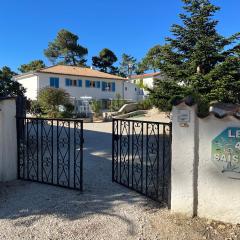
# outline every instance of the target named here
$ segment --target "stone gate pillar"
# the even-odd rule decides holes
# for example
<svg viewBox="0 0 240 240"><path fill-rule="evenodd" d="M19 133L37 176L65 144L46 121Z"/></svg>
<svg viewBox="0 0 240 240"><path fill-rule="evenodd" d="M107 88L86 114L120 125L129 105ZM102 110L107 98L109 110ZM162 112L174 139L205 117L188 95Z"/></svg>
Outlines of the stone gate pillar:
<svg viewBox="0 0 240 240"><path fill-rule="evenodd" d="M173 128L172 129L172 158L171 181L171 210L174 212L178 212L183 213L189 216L193 216L197 214L197 194L196 189L197 179L198 149L197 150L198 132L198 119L196 115L196 106L189 107L185 103L181 103L173 108L172 115Z"/></svg>
<svg viewBox="0 0 240 240"><path fill-rule="evenodd" d="M16 103L15 98L7 98L1 99L0 97L0 182L4 182L13 180L17 179L17 139L16 118Z"/></svg>

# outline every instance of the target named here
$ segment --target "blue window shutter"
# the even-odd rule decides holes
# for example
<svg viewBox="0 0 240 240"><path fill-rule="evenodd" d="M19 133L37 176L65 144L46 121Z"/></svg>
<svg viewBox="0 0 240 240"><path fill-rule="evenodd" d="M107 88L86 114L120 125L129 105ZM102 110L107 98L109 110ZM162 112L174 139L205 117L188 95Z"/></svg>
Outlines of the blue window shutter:
<svg viewBox="0 0 240 240"><path fill-rule="evenodd" d="M78 80L78 87L82 87L82 80Z"/></svg>
<svg viewBox="0 0 240 240"><path fill-rule="evenodd" d="M100 88L100 81L97 81L97 88Z"/></svg>
<svg viewBox="0 0 240 240"><path fill-rule="evenodd" d="M55 79L54 78L50 78L50 87L54 87L55 85Z"/></svg>
<svg viewBox="0 0 240 240"><path fill-rule="evenodd" d="M112 83L112 91L115 92L115 83L116 82Z"/></svg>
<svg viewBox="0 0 240 240"><path fill-rule="evenodd" d="M59 78L55 78L55 87L58 88L59 88Z"/></svg>
<svg viewBox="0 0 240 240"><path fill-rule="evenodd" d="M68 86L69 86L69 79L65 79L65 85Z"/></svg>
<svg viewBox="0 0 240 240"><path fill-rule="evenodd" d="M86 82L86 88L89 88L90 86L90 80L86 80L85 84Z"/></svg>
<svg viewBox="0 0 240 240"><path fill-rule="evenodd" d="M106 82L102 82L102 91L105 91L106 86Z"/></svg>

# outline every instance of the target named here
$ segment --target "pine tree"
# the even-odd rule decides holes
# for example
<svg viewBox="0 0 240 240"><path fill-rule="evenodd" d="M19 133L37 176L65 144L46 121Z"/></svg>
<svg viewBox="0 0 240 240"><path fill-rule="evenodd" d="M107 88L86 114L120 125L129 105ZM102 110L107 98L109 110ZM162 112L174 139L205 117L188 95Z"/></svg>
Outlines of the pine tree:
<svg viewBox="0 0 240 240"><path fill-rule="evenodd" d="M204 107L201 111L205 111L211 101L216 101L234 103L240 103L240 76L239 41L239 33L227 38L223 37L217 32L216 28L218 21L213 18L214 14L221 8L215 6L208 0L183 0L185 13L179 15L183 23L182 25L174 24L171 30L173 36L166 38L166 44L158 49L159 51L158 67L164 76L164 79L156 80L155 87L151 93L151 98L156 106L164 110L171 110L171 104L174 99L181 98L191 95L199 102L200 107Z"/></svg>
<svg viewBox="0 0 240 240"><path fill-rule="evenodd" d="M99 56L96 56L92 57L93 66L95 67L99 70L106 73L114 74L117 72L117 68L112 65L117 61L117 58L115 54L110 50L106 48L104 48L104 49L100 51Z"/></svg>
<svg viewBox="0 0 240 240"><path fill-rule="evenodd" d="M48 48L43 51L45 55L52 63L56 64L63 64L75 66L85 66L87 61L85 57L88 53L88 49L78 44L79 37L76 35L68 31L68 30L63 29L58 32L56 39L54 39L54 41L49 43Z"/></svg>
<svg viewBox="0 0 240 240"><path fill-rule="evenodd" d="M13 76L17 75L16 74L16 73L12 71L9 67L5 66L0 69L0 97L19 96L23 96L25 92L25 90L19 82L12 80Z"/></svg>
<svg viewBox="0 0 240 240"><path fill-rule="evenodd" d="M32 61L27 64L23 64L17 69L22 73L26 73L32 71L38 70L42 68L45 68L46 67L45 63L41 60L34 60Z"/></svg>
<svg viewBox="0 0 240 240"><path fill-rule="evenodd" d="M119 67L119 75L123 77L127 77L133 74L134 72L135 74L138 66L137 63L137 59L130 55L123 53L122 56L122 60Z"/></svg>

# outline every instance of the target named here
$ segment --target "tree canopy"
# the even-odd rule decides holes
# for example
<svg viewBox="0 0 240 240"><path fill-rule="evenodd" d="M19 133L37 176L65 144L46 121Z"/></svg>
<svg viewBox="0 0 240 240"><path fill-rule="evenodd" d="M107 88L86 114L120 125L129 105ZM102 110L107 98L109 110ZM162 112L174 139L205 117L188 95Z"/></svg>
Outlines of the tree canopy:
<svg viewBox="0 0 240 240"><path fill-rule="evenodd" d="M119 70L119 74L124 77L130 76L131 75L135 73L136 73L137 68L138 66L137 59L130 55L123 53L122 55L122 59L120 63Z"/></svg>
<svg viewBox="0 0 240 240"><path fill-rule="evenodd" d="M22 73L27 73L27 72L39 70L39 69L44 68L46 67L45 63L41 60L34 60L32 61L27 64L23 64L17 69Z"/></svg>
<svg viewBox="0 0 240 240"><path fill-rule="evenodd" d="M12 79L13 76L17 74L16 73L12 71L9 67L5 66L0 69L0 97L17 96L23 96L25 92L25 90L21 85L21 84L13 80Z"/></svg>
<svg viewBox="0 0 240 240"><path fill-rule="evenodd" d="M38 100L41 108L50 116L52 117L56 117L58 115L59 111L58 107L61 105L65 106L70 104L70 95L63 89L57 88L47 87L42 89L41 89L38 96Z"/></svg>
<svg viewBox="0 0 240 240"><path fill-rule="evenodd" d="M76 35L67 30L63 29L58 32L57 37L53 40L55 41L48 43L48 48L43 51L45 55L52 63L57 64L63 64L75 66L85 66L86 64L86 56L88 53L88 49L82 46L78 43L79 37Z"/></svg>
<svg viewBox="0 0 240 240"><path fill-rule="evenodd" d="M115 74L117 73L117 68L112 65L118 60L115 54L110 50L106 48L104 48L104 49L100 51L99 56L96 56L92 57L92 62L94 67L95 67L99 70L106 73Z"/></svg>
<svg viewBox="0 0 240 240"><path fill-rule="evenodd" d="M149 70L153 70L155 72L159 70L162 50L162 47L159 45L155 45L157 46L152 47L145 56L140 64L140 68L144 71Z"/></svg>
<svg viewBox="0 0 240 240"><path fill-rule="evenodd" d="M220 8L215 6L208 0L182 0L184 4L184 13L180 14L182 25L174 24L171 29L173 36L166 38L166 44L157 48L158 55L155 67L161 70L164 78L156 81L155 86L151 93L151 98L155 105L164 110L170 109L173 100L179 98L183 98L190 95L193 96L202 108L202 113L208 110L210 101L215 101L233 103L240 103L240 64L239 51L240 47L239 42L239 34L235 34L228 38L224 37L217 32L216 27L219 22L212 17Z"/></svg>

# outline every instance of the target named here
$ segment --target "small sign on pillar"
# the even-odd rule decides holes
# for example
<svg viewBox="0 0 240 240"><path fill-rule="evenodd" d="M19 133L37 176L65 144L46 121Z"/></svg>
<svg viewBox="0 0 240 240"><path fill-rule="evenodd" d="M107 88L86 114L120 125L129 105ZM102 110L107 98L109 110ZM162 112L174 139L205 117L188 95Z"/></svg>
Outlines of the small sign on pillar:
<svg viewBox="0 0 240 240"><path fill-rule="evenodd" d="M177 118L178 122L181 127L189 127L190 119L190 111L188 110L183 109L179 109L177 113Z"/></svg>

